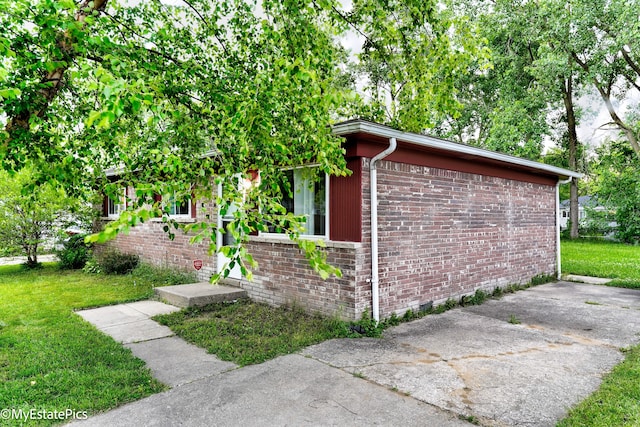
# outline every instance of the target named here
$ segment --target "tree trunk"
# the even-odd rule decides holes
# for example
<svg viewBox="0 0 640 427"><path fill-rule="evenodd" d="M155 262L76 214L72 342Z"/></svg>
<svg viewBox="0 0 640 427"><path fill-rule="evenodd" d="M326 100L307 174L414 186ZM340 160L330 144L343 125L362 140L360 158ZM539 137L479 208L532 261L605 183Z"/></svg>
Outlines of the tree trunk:
<svg viewBox="0 0 640 427"><path fill-rule="evenodd" d="M568 138L569 169L573 171L577 171L577 164L578 140L576 126L576 121L573 98L573 77L571 74L562 85L563 100L565 106L567 122ZM570 184L570 237L574 239L579 237L579 217L578 188L576 180L572 180Z"/></svg>
<svg viewBox="0 0 640 427"><path fill-rule="evenodd" d="M14 116L10 116L5 127L5 131L9 136L9 142L6 143L8 148L10 140L18 140L25 137L30 129L30 122L32 117L43 117L53 99L58 95L63 79L65 73L72 62L75 55L73 48L74 41L69 30L59 36L58 49L63 53L63 57L57 59L63 64L45 75L41 81L43 88L38 91L37 95L32 101L29 109L21 112ZM76 21L84 23L88 15L97 10L102 10L105 6L108 0L84 0L78 7L75 17Z"/></svg>
<svg viewBox="0 0 640 427"><path fill-rule="evenodd" d="M37 266L38 265L37 252L37 244L35 245L30 244L26 246L27 257L27 261L26 263L27 267L33 268Z"/></svg>

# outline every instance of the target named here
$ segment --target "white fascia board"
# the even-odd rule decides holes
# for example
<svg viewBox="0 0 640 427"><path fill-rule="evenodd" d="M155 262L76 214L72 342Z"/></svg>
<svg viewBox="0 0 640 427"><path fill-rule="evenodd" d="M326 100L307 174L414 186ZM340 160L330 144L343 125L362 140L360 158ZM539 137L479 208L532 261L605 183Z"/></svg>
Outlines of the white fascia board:
<svg viewBox="0 0 640 427"><path fill-rule="evenodd" d="M563 178L573 178L580 179L583 175L577 172L529 160L453 142L424 135L396 130L387 126L362 120L354 120L336 124L332 128L334 134L341 136L360 132L370 134L381 137L390 138L394 137L399 141L407 142L415 145L484 158L503 163L541 171Z"/></svg>

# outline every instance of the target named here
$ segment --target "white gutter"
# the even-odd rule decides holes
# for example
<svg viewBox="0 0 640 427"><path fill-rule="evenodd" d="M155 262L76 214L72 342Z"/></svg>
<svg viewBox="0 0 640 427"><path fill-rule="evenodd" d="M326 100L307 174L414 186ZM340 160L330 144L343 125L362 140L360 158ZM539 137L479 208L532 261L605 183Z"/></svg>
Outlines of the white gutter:
<svg viewBox="0 0 640 427"><path fill-rule="evenodd" d="M376 163L380 160L386 157L395 151L397 147L397 142L395 137L389 138L389 147L372 158L370 162L370 192L371 214L371 279L372 301L372 312L373 318L377 323L380 319L379 310L379 282L378 259L378 236L377 193L377 170Z"/></svg>
<svg viewBox="0 0 640 427"><path fill-rule="evenodd" d="M559 189L560 185L566 184L572 181L572 177L567 178L569 179L563 180L558 180L556 187L556 245L557 267L557 279L561 281L561 258L560 227L560 202Z"/></svg>
<svg viewBox="0 0 640 427"><path fill-rule="evenodd" d="M332 128L334 134L342 136L360 132L386 138L395 138L400 141L423 147L450 152L461 158L478 157L521 168L543 172L563 178L581 178L582 174L565 169L533 161L512 156L445 140L421 134L400 131L377 123L357 119L335 124Z"/></svg>

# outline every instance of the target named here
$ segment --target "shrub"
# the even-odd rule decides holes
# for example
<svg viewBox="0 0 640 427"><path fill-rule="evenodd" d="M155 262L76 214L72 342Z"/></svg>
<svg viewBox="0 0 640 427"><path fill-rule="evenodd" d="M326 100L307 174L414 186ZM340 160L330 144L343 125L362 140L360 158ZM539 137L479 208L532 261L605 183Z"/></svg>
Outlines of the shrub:
<svg viewBox="0 0 640 427"><path fill-rule="evenodd" d="M135 254L130 254L122 253L116 250L109 250L101 255L98 260L100 268L105 274L127 274L136 268L139 263L139 256Z"/></svg>
<svg viewBox="0 0 640 427"><path fill-rule="evenodd" d="M62 249L56 251L56 254L60 262L59 265L61 269L78 269L83 268L90 256L90 246L84 242L85 235L81 234L70 236L63 244Z"/></svg>
<svg viewBox="0 0 640 427"><path fill-rule="evenodd" d="M84 273L98 274L102 273L102 269L98 260L93 256L91 256L87 261L82 269Z"/></svg>

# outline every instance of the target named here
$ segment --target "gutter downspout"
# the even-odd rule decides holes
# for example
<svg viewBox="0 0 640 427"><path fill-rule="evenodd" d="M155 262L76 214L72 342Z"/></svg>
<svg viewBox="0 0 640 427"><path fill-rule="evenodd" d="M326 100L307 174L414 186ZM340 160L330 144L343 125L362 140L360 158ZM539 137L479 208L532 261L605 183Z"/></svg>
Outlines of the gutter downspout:
<svg viewBox="0 0 640 427"><path fill-rule="evenodd" d="M378 240L377 183L377 171L376 164L379 160L383 159L395 151L397 147L397 142L395 137L389 138L389 147L372 158L370 162L370 179L371 225L371 279L372 301L372 312L373 318L377 323L379 320L379 282L378 259Z"/></svg>
<svg viewBox="0 0 640 427"><path fill-rule="evenodd" d="M569 179L563 180L558 180L556 187L556 245L557 267L557 279L561 281L561 258L560 235L560 202L559 189L560 185L566 184L572 181L572 177L567 178Z"/></svg>

